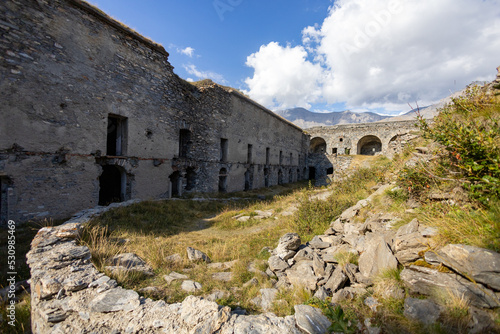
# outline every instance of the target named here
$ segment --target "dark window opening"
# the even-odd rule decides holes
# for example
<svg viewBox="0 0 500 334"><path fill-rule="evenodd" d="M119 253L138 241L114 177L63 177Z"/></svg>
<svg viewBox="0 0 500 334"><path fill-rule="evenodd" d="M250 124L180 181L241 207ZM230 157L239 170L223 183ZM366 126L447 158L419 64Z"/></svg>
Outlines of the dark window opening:
<svg viewBox="0 0 500 334"><path fill-rule="evenodd" d="M326 150L327 146L326 142L323 138L319 137L316 137L312 139L310 143L310 152L313 153L326 153Z"/></svg>
<svg viewBox="0 0 500 334"><path fill-rule="evenodd" d="M282 165L283 161L283 153L284 152L280 151L279 156L279 164Z"/></svg>
<svg viewBox="0 0 500 334"><path fill-rule="evenodd" d="M169 176L170 182L170 196L172 197L176 197L181 195L181 184L182 180L181 177L180 172L176 171Z"/></svg>
<svg viewBox="0 0 500 334"><path fill-rule="evenodd" d="M195 168L188 168L186 174L186 185L185 189L188 191L189 191L195 188L196 184L196 177L197 175L194 169Z"/></svg>
<svg viewBox="0 0 500 334"><path fill-rule="evenodd" d="M250 169L248 169L245 173L245 181L244 190L247 191L252 189L253 187L253 171Z"/></svg>
<svg viewBox="0 0 500 334"><path fill-rule="evenodd" d="M313 167L309 167L309 175L308 180L315 180L316 178L316 169Z"/></svg>
<svg viewBox="0 0 500 334"><path fill-rule="evenodd" d="M190 152L192 144L191 137L191 131L186 129L181 129L179 133L179 157L183 158L187 158Z"/></svg>
<svg viewBox="0 0 500 334"><path fill-rule="evenodd" d="M247 159L247 163L250 164L252 163L252 157L253 151L252 153L253 146L250 144L248 144Z"/></svg>
<svg viewBox="0 0 500 334"><path fill-rule="evenodd" d="M269 165L270 163L270 148L266 148L266 165Z"/></svg>
<svg viewBox="0 0 500 334"><path fill-rule="evenodd" d="M108 118L107 135L107 139L106 154L109 156L119 156L126 155L127 135L127 118L113 115L109 115Z"/></svg>
<svg viewBox="0 0 500 334"><path fill-rule="evenodd" d="M329 175L334 174L334 169L335 168L331 167L326 170L326 174Z"/></svg>
<svg viewBox="0 0 500 334"><path fill-rule="evenodd" d="M278 172L278 185L282 185L283 183L283 173L281 169Z"/></svg>
<svg viewBox="0 0 500 334"><path fill-rule="evenodd" d="M224 193L227 192L227 171L225 168L221 168L219 174L219 185L218 187L220 192Z"/></svg>
<svg viewBox="0 0 500 334"><path fill-rule="evenodd" d="M99 179L100 188L99 193L99 200L98 204L104 206L117 202L121 202L125 200L126 184L126 175L124 171L121 167L109 165L102 166L103 171Z"/></svg>
<svg viewBox="0 0 500 334"><path fill-rule="evenodd" d="M264 170L264 179L265 187L269 187L270 183L269 185L269 170L270 169L266 168Z"/></svg>
<svg viewBox="0 0 500 334"><path fill-rule="evenodd" d="M332 154L337 154L337 148L332 148Z"/></svg>
<svg viewBox="0 0 500 334"><path fill-rule="evenodd" d="M223 162L227 162L228 156L228 139L222 138L221 137L220 144L220 161Z"/></svg>
<svg viewBox="0 0 500 334"><path fill-rule="evenodd" d="M343 142L343 138L340 138L339 141L342 142Z"/></svg>
<svg viewBox="0 0 500 334"><path fill-rule="evenodd" d="M293 153L290 153L290 156L289 161L290 165L293 165Z"/></svg>
<svg viewBox="0 0 500 334"><path fill-rule="evenodd" d="M0 177L0 225L6 225L8 221L9 217L9 189L11 186L11 182L10 178L6 177Z"/></svg>

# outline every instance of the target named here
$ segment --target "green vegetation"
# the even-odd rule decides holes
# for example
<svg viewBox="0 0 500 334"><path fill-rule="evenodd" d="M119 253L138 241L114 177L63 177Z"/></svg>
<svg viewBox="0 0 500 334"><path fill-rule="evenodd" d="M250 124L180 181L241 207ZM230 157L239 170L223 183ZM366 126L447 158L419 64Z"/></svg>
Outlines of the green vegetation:
<svg viewBox="0 0 500 334"><path fill-rule="evenodd" d="M500 194L500 105L497 98L481 87L477 86L471 86L466 90L465 94L457 98L452 99L453 102L442 110L439 116L435 119L434 124L430 124L420 117L420 125L424 136L442 145L441 150L448 154L442 155L439 163L442 168L442 173L454 174L456 178L460 178L463 184L469 191L470 196L487 206L491 206L493 198L498 198Z"/></svg>

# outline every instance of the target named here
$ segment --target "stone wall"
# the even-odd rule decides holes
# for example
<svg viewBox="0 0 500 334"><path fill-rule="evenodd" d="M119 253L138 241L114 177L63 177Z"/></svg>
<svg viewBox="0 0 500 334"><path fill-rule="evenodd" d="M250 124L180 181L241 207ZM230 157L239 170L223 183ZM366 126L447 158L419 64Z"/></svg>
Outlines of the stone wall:
<svg viewBox="0 0 500 334"><path fill-rule="evenodd" d="M115 207L127 205L131 202L126 202L81 212L62 226L41 229L32 243L32 248L27 257L31 270L31 313L32 330L34 334L51 333L176 333L223 333L227 334L242 333L303 333L298 329L304 327L302 308L314 309L309 306L304 306L296 311L296 316L278 317L271 313L249 316L232 313L229 307L224 307L200 297L188 296L182 303L168 304L161 300L155 301L140 296L137 292L119 287L113 279L97 271L91 262L89 248L78 245L78 238L81 225L86 222L93 216ZM305 320L306 325L313 326L315 320L310 317Z"/></svg>
<svg viewBox="0 0 500 334"><path fill-rule="evenodd" d="M78 0L8 0L0 2L0 78L0 89L3 94L0 110L0 156L1 220L13 219L19 222L34 219L68 217L73 212L100 204L131 199L164 198L186 192L218 192L222 181L222 191L236 191L299 180L303 174L298 172L306 166L308 139L302 130L238 93L214 84L196 87L182 80L175 74L164 49L110 18L98 10ZM227 139L227 157L221 162L221 138ZM249 144L252 148L252 161L247 161ZM271 156L266 162L266 148ZM181 138L181 132L189 136Z"/></svg>
<svg viewBox="0 0 500 334"><path fill-rule="evenodd" d="M391 158L396 154L401 152L403 148L408 142L417 137L417 120L413 121L379 122L360 124L348 124L325 127L316 127L308 129L307 132L311 137L308 164L309 168L315 168L314 172L317 182L323 185L332 173L336 177L341 175L349 170L352 155L384 155Z"/></svg>

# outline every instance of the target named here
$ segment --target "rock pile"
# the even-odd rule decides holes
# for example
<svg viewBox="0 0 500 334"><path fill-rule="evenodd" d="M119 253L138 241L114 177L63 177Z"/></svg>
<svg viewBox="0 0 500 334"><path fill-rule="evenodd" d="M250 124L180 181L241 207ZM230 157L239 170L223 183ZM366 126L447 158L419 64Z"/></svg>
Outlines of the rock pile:
<svg viewBox="0 0 500 334"><path fill-rule="evenodd" d="M88 248L77 244L81 225L94 215L110 209L102 208L82 212L65 224L57 227L42 228L32 242L32 248L27 257L31 270L31 281L32 329L33 333L155 333L215 333L226 334L249 333L293 334L308 333L317 333L314 329L329 327L328 319L316 309L310 306L297 309L295 315L282 318L270 313L248 316L219 305L208 298L189 296L181 303L170 304L141 297L137 292L119 287L116 281L102 273L98 272L91 262L91 255ZM133 270L144 269L147 274L150 268L145 262L134 254L122 254L109 263L120 270ZM187 280L183 274L170 273L165 280L183 280L186 289L193 290L199 289L199 283ZM208 264L222 270L230 269L234 262ZM191 253L199 255L193 261L210 261L202 255L189 249ZM180 256L174 256L171 261L178 261ZM123 202L120 206L131 204Z"/></svg>
<svg viewBox="0 0 500 334"><path fill-rule="evenodd" d="M321 299L331 296L334 303L366 294L380 273L403 266L401 278L410 293L428 296L434 298L439 291L464 299L472 308L470 313L477 315L473 322L480 318L490 320L479 324L471 324L471 330L480 331L493 325L493 321L489 315L480 309L500 308L500 254L489 250L463 245L448 245L438 251L432 237L436 235L436 230L421 224L416 219L394 231L393 226L398 219L390 214L376 214L360 222L359 211L372 201L374 197L387 190L390 186L383 186L369 198L361 201L341 214L322 235L314 237L309 243L301 244L298 234L289 233L283 236L268 261L269 267L278 279L276 287L299 286L304 287ZM423 301L406 298L405 303L405 311L409 317L428 322L436 321L442 310L433 300ZM399 287L395 286L383 292L383 296L401 299L405 298L404 291ZM378 303L375 298L370 297L365 299L365 304L376 310ZM435 317L422 317L419 312L429 313L433 308Z"/></svg>

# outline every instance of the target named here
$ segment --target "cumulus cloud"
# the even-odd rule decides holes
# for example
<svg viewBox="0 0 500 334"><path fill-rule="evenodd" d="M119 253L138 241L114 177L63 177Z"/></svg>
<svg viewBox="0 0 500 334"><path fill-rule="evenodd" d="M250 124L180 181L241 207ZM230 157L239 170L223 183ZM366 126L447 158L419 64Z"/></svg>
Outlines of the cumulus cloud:
<svg viewBox="0 0 500 334"><path fill-rule="evenodd" d="M303 46L292 47L288 45L282 46L275 42L261 46L259 51L249 56L246 63L247 66L254 68L254 76L245 80L250 90L245 92L264 105L276 108L286 108L295 106L310 107L310 103L317 101L320 93L318 89L322 74L322 69L318 64L314 64L307 60L307 53Z"/></svg>
<svg viewBox="0 0 500 334"><path fill-rule="evenodd" d="M221 84L225 84L227 83L223 76L220 74L215 72L209 71L204 71L198 70L196 66L193 64L189 64L187 65L183 65L184 68L189 74L194 76L200 80L205 79L210 79L216 82ZM192 79L191 77L191 81L193 81Z"/></svg>
<svg viewBox="0 0 500 334"><path fill-rule="evenodd" d="M254 68L254 77L246 79L250 96L268 107L285 106L303 106L309 103L320 102L331 104L343 102L350 110L383 110L394 113L408 109L407 103L418 101L420 105L432 103L476 80L491 80L500 61L500 0L469 1L465 0L337 0L329 10L328 16L321 25L303 28L303 45L292 47L270 43L248 57L247 65Z"/></svg>

